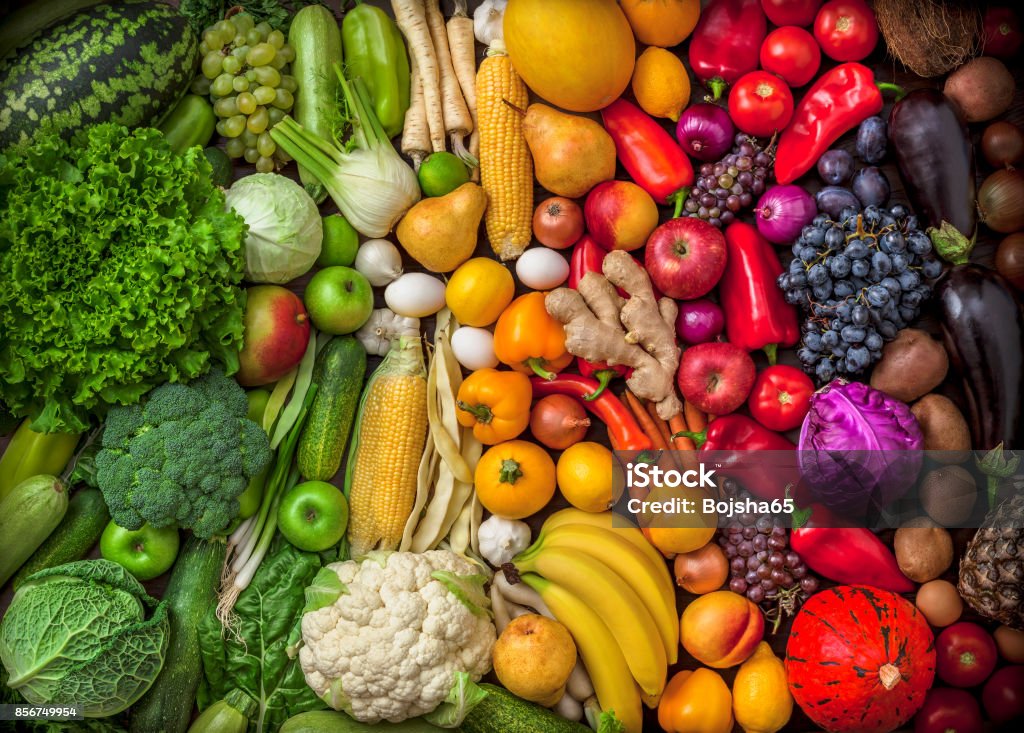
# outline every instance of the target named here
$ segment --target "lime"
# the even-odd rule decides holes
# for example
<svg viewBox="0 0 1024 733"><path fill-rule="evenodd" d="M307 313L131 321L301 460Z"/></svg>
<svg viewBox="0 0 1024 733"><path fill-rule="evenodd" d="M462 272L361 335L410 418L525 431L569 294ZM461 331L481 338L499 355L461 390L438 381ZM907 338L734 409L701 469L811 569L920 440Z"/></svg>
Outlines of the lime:
<svg viewBox="0 0 1024 733"><path fill-rule="evenodd" d="M321 253L316 262L320 267L335 266L350 266L354 263L359 244L358 234L352 225L340 214L334 214L323 217L323 239Z"/></svg>
<svg viewBox="0 0 1024 733"><path fill-rule="evenodd" d="M454 154L447 152L436 152L428 156L419 169L418 178L421 189L425 195L429 197L444 196L470 180L470 172L466 165Z"/></svg>

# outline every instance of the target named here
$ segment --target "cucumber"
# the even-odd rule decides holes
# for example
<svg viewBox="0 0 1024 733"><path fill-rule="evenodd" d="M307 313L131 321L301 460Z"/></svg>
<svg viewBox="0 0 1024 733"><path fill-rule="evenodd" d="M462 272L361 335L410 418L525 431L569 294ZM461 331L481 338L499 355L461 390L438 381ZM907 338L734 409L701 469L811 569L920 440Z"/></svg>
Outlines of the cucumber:
<svg viewBox="0 0 1024 733"><path fill-rule="evenodd" d="M489 693L482 701L472 708L460 726L461 733L591 733L591 729L580 724L566 720L552 711L517 697L506 689L490 684L484 683L479 685Z"/></svg>
<svg viewBox="0 0 1024 733"><path fill-rule="evenodd" d="M412 719L398 723L380 722L372 725L359 722L344 713L333 711L309 711L289 718L279 730L279 733L441 733L445 730L420 719Z"/></svg>
<svg viewBox="0 0 1024 733"><path fill-rule="evenodd" d="M295 78L299 90L295 97L292 116L301 126L325 139L332 139L338 116L339 82L333 65L343 63L341 32L333 13L323 6L314 4L302 8L293 18L288 34L288 41L295 53L290 74ZM305 189L318 204L327 198L326 187L308 170L299 164L299 177Z"/></svg>
<svg viewBox="0 0 1024 733"><path fill-rule="evenodd" d="M15 590L32 574L44 569L83 559L96 544L110 518L109 512L100 490L86 487L74 493L69 501L67 511L59 525L22 566L13 577L12 586Z"/></svg>
<svg viewBox="0 0 1024 733"><path fill-rule="evenodd" d="M182 733L188 729L195 702L196 690L202 674L198 635L199 622L216 602L216 593L225 556L226 545L217 539L206 541L190 536L178 557L163 598L168 604L171 632L163 668L147 693L132 709L130 727L131 733L151 733L156 730L165 733Z"/></svg>
<svg viewBox="0 0 1024 733"><path fill-rule="evenodd" d="M216 118L212 106L207 99L195 94L185 94L159 126L173 151L181 155L193 146L206 146L214 133Z"/></svg>
<svg viewBox="0 0 1024 733"><path fill-rule="evenodd" d="M338 472L357 409L366 371L366 353L362 345L353 336L339 336L330 340L317 355L313 373L313 381L318 387L305 427L299 441L297 452L299 471L306 479L328 481Z"/></svg>
<svg viewBox="0 0 1024 733"><path fill-rule="evenodd" d="M51 475L39 475L28 478L13 488L9 494L0 502L0 587L4 584L46 539L60 523L68 509L68 498L66 488L61 480Z"/></svg>

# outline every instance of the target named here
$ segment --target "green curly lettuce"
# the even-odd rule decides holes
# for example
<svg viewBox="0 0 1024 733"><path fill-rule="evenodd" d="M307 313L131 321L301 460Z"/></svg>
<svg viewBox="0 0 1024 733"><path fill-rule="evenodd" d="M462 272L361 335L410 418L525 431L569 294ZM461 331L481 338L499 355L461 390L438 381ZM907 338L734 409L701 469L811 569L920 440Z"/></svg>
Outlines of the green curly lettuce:
<svg viewBox="0 0 1024 733"><path fill-rule="evenodd" d="M226 374L237 372L243 329L244 220L226 208L223 193L211 183L211 166L199 148L175 155L159 131L104 124L87 129L70 143L49 135L24 151L0 155L0 358L0 398L15 415L31 417L33 429L43 432L80 432L87 429L92 414L102 416L110 406L132 404L156 385L166 382L186 382L205 373L213 360L224 363Z"/></svg>

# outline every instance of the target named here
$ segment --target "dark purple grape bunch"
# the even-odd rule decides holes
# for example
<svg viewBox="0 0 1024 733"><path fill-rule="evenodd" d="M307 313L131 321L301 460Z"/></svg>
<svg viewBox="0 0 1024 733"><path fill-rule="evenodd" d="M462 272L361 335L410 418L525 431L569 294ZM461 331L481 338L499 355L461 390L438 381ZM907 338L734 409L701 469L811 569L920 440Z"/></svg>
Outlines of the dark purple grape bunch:
<svg viewBox="0 0 1024 733"><path fill-rule="evenodd" d="M774 161L773 146L761 148L755 139L745 134L738 134L735 139L735 145L730 153L716 163L703 163L697 171L696 179L683 206L683 215L702 219L720 228L734 222L741 211L750 209L767 188Z"/></svg>

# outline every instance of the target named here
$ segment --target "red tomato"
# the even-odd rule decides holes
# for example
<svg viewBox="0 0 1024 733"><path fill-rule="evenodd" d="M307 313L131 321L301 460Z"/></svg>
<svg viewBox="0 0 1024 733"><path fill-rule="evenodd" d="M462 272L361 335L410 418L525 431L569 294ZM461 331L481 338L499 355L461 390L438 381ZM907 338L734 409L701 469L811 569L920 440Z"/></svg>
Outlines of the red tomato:
<svg viewBox="0 0 1024 733"><path fill-rule="evenodd" d="M815 389L813 382L801 369L785 365L773 365L760 372L755 380L749 399L750 414L760 423L771 430L782 432L799 427L809 410L810 401Z"/></svg>
<svg viewBox="0 0 1024 733"><path fill-rule="evenodd" d="M933 688L928 691L924 702L914 720L914 733L982 733L983 723L980 706L972 694L964 690L953 688Z"/></svg>
<svg viewBox="0 0 1024 733"><path fill-rule="evenodd" d="M812 35L805 29L795 26L784 26L773 31L765 38L760 50L760 62L763 69L780 77L792 87L800 87L811 81L819 70L821 59L820 48Z"/></svg>
<svg viewBox="0 0 1024 733"><path fill-rule="evenodd" d="M986 55L1004 59L1011 59L1019 52L1024 41L1024 34L1021 30L1019 19L1014 10L1008 7L989 7L986 11L984 17L984 32L985 38L983 51Z"/></svg>
<svg viewBox="0 0 1024 733"><path fill-rule="evenodd" d="M984 686L982 693L982 701L986 712L993 722L999 723L1008 722L1015 719L1019 720L1024 717L1024 664L1005 667L997 671Z"/></svg>
<svg viewBox="0 0 1024 733"><path fill-rule="evenodd" d="M814 24L814 35L826 55L835 60L842 62L862 60L870 54L876 45L879 35L875 16L864 0L830 0L819 11Z"/></svg>
<svg viewBox="0 0 1024 733"><path fill-rule="evenodd" d="M959 622L944 629L937 638L935 643L937 656L936 665L937 676L943 681L956 687L973 687L979 685L986 680L995 668L998 654L993 637L981 626L968 622Z"/></svg>
<svg viewBox="0 0 1024 733"><path fill-rule="evenodd" d="M816 13L824 0L760 0L765 14L772 23L778 26L794 25L799 26L809 26L814 20Z"/></svg>
<svg viewBox="0 0 1024 733"><path fill-rule="evenodd" d="M533 231L538 241L549 248L564 249L573 245L582 236L584 229L584 219L581 207L570 199L562 197L551 197L538 204L533 217Z"/></svg>
<svg viewBox="0 0 1024 733"><path fill-rule="evenodd" d="M737 81L730 93L728 103L729 115L738 129L753 136L766 137L787 126L793 114L794 104L792 93L787 85L781 79L765 71L754 71L746 74Z"/></svg>

